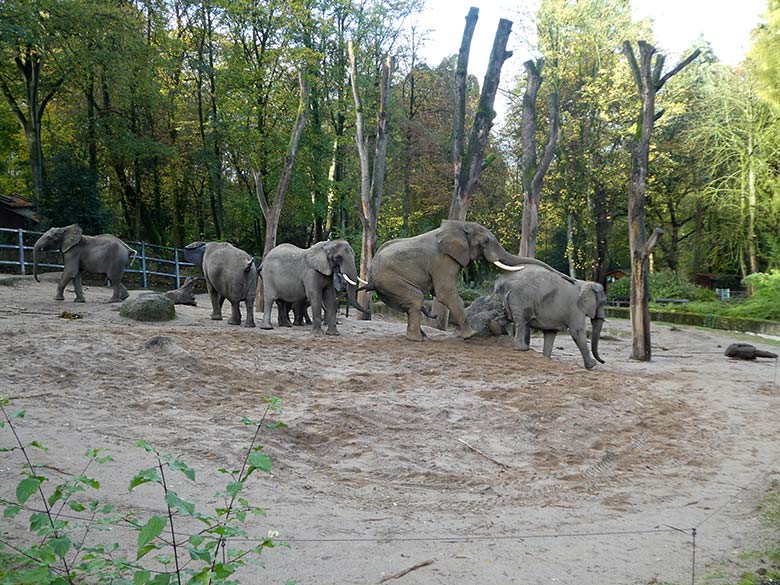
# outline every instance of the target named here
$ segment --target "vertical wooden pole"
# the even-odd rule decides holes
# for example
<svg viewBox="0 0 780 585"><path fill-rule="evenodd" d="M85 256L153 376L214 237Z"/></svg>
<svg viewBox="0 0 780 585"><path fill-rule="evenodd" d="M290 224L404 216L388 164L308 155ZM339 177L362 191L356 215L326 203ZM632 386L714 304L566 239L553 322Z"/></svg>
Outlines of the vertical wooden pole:
<svg viewBox="0 0 780 585"><path fill-rule="evenodd" d="M26 272L25 262L24 243L24 230L20 228L18 231L19 260L20 264L20 274L25 276Z"/></svg>
<svg viewBox="0 0 780 585"><path fill-rule="evenodd" d="M141 241L141 260L142 278L143 288L147 288L147 276L146 253L146 247L145 242Z"/></svg>

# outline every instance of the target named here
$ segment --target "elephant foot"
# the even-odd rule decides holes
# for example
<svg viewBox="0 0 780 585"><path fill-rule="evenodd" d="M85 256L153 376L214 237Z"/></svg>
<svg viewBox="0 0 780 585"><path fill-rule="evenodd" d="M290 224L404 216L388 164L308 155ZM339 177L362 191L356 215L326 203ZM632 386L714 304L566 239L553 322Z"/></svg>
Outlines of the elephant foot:
<svg viewBox="0 0 780 585"><path fill-rule="evenodd" d="M130 296L129 293L125 292L127 293L123 293L123 296L122 294L121 299L122 301L126 299Z"/></svg>
<svg viewBox="0 0 780 585"><path fill-rule="evenodd" d="M253 322L247 321L244 323L244 327L249 328L255 328L256 326L257 325Z"/></svg>
<svg viewBox="0 0 780 585"><path fill-rule="evenodd" d="M65 300L63 295L56 295L53 300L58 301L63 301Z"/></svg>
<svg viewBox="0 0 780 585"><path fill-rule="evenodd" d="M264 323L261 323L259 327L262 330L272 330L274 329L272 325Z"/></svg>
<svg viewBox="0 0 780 585"><path fill-rule="evenodd" d="M115 303L122 302L126 297L119 299L121 298L117 298L111 297L108 301L108 303Z"/></svg>
<svg viewBox="0 0 780 585"><path fill-rule="evenodd" d="M220 315L213 315L212 313L211 318L211 320L222 320L222 316Z"/></svg>
<svg viewBox="0 0 780 585"><path fill-rule="evenodd" d="M78 297L74 299L74 302L80 303L84 303L85 302L85 298L83 297Z"/></svg>
<svg viewBox="0 0 780 585"><path fill-rule="evenodd" d="M241 324L241 320L236 320L231 318L231 319L228 320L228 325L240 326Z"/></svg>
<svg viewBox="0 0 780 585"><path fill-rule="evenodd" d="M321 328L314 328L316 329L312 329L311 334L314 336L324 336L325 334Z"/></svg>
<svg viewBox="0 0 780 585"><path fill-rule="evenodd" d="M524 343L513 343L513 349L517 351L528 351L531 349L530 346Z"/></svg>
<svg viewBox="0 0 780 585"><path fill-rule="evenodd" d="M422 342L424 339L422 332L418 332L418 334L416 335L408 333L407 334L406 336L407 340L411 341Z"/></svg>
<svg viewBox="0 0 780 585"><path fill-rule="evenodd" d="M326 335L339 336L340 334L338 330L334 329L329 329L326 331Z"/></svg>

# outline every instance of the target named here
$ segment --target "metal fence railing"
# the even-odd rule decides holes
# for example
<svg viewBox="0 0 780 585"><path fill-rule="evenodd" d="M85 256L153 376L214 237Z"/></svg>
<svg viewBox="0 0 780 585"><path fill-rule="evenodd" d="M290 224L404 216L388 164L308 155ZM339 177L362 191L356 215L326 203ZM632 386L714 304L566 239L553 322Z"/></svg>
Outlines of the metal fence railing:
<svg viewBox="0 0 780 585"><path fill-rule="evenodd" d="M172 247L155 245L144 242L127 241L127 245L137 251L137 257L131 261L125 272L140 275L142 287L147 288L153 277L169 278L174 280L177 288L181 286L183 279L187 276L182 274L183 270L194 265L183 259L183 250ZM27 275L32 264L32 252L34 243L43 232L19 229L0 228L0 266L18 266L19 274ZM42 252L38 264L39 268L64 268L59 261L59 252Z"/></svg>

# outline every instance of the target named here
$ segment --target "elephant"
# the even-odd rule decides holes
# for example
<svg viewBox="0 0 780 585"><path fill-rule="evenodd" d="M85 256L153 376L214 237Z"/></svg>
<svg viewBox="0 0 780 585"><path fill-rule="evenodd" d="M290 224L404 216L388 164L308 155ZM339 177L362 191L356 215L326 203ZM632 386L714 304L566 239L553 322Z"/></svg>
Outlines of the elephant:
<svg viewBox="0 0 780 585"><path fill-rule="evenodd" d="M527 265L537 265L545 268L563 283L563 279L572 280L539 260L510 254L500 245L496 237L486 227L474 222L444 220L437 229L412 237L388 241L378 249L370 266L367 290L373 291L391 308L406 313L408 317L406 337L410 340L421 341L424 336L420 326L424 309L423 302L427 293L432 293L450 310L451 318L460 327L462 338L467 339L477 334L468 322L462 300L458 294L456 283L460 270L474 260L484 259L507 271L521 270Z"/></svg>
<svg viewBox="0 0 780 585"><path fill-rule="evenodd" d="M260 328L271 329L271 308L278 299L293 304L308 302L312 309L312 333L316 335L322 334L322 308L326 313L327 335L338 335L336 324L336 293L333 278L340 272L347 284L347 295L350 303L360 311L368 313L369 311L359 305L356 299L358 280L354 253L349 243L343 240L319 242L306 250L290 244L282 244L272 249L263 260L262 269L264 314Z"/></svg>
<svg viewBox="0 0 780 585"><path fill-rule="evenodd" d="M303 326L313 324L308 313L309 301L305 300L294 304L279 300L277 300L278 322L279 327ZM347 284L342 273L335 272L333 281L336 294L347 292ZM349 305L347 301L346 310L346 317L349 317ZM294 318L290 322L289 313L292 309ZM337 295L337 311L339 305Z"/></svg>
<svg viewBox="0 0 780 585"><path fill-rule="evenodd" d="M605 317L606 294L600 283L577 280L573 285L540 268L530 267L524 271L499 278L494 285L494 291L502 298L506 315L515 325L513 344L515 349L525 351L529 350L530 328L542 330L544 334L543 355L550 358L557 331L568 330L582 355L586 369L592 369L597 361L604 363L597 350ZM586 334L587 318L591 319L592 328L591 341L592 358L588 348Z"/></svg>
<svg viewBox="0 0 780 585"><path fill-rule="evenodd" d="M93 236L84 235L80 226L73 224L65 227L53 227L43 234L36 242L33 249L33 274L36 282L40 282L38 278L38 254L43 251L61 250L64 258L64 267L54 299L59 301L64 300L63 292L66 286L72 279L76 295L75 302L85 302L82 286L81 275L82 271L103 274L110 279L113 292L109 302L121 302L129 296L127 289L121 282L127 261L137 253L116 236L109 234Z"/></svg>
<svg viewBox="0 0 780 585"><path fill-rule="evenodd" d="M242 317L240 307L241 302L245 302L247 314L244 327L255 327L254 314L255 290L257 285L258 273L252 256L226 242L208 242L196 241L187 245L184 252L187 261L201 268L204 275L212 306L211 320L222 320L222 306L226 298L231 303L232 311L228 324L233 325L241 325Z"/></svg>

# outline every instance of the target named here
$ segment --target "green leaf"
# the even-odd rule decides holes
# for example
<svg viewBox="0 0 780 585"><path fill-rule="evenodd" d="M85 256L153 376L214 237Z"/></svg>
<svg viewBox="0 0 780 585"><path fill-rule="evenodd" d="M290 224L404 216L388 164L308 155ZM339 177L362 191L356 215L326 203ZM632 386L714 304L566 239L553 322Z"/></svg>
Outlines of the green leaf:
<svg viewBox="0 0 780 585"><path fill-rule="evenodd" d="M190 556L193 560L200 560L210 564L212 561L212 557L211 553L207 550L192 547L188 549Z"/></svg>
<svg viewBox="0 0 780 585"><path fill-rule="evenodd" d="M143 449L147 452L150 453L156 453L156 451L154 447L146 441L142 440L135 443L137 444L135 445Z"/></svg>
<svg viewBox="0 0 780 585"><path fill-rule="evenodd" d="M248 460L251 466L262 471L266 472L270 472L272 468L272 464L271 460L269 456L263 453L254 452L249 455Z"/></svg>
<svg viewBox="0 0 780 585"><path fill-rule="evenodd" d="M138 553L137 559L140 559L144 555L140 552L144 547L160 535L165 526L166 522L164 518L159 516L152 516L140 530L137 541ZM147 550L144 554L149 551Z"/></svg>
<svg viewBox="0 0 780 585"><path fill-rule="evenodd" d="M65 556L70 548L71 542L69 538L65 537L60 537L56 538L49 539L49 545L57 556L61 557L61 558Z"/></svg>
<svg viewBox="0 0 780 585"><path fill-rule="evenodd" d="M17 500L20 504L24 504L30 497L30 496L36 492L43 481L43 478L35 476L37 477L28 477L19 482L16 488L16 494Z"/></svg>
<svg viewBox="0 0 780 585"><path fill-rule="evenodd" d="M10 418L18 418L23 419L26 414L26 410L19 410L9 415Z"/></svg>
<svg viewBox="0 0 780 585"><path fill-rule="evenodd" d="M195 479L195 471L183 462L177 460L170 463L169 467L174 470L180 470L186 477L192 481L196 480Z"/></svg>
<svg viewBox="0 0 780 585"><path fill-rule="evenodd" d="M69 501L68 505L70 509L77 512L81 512L85 510L86 508L85 506L78 502L74 501Z"/></svg>
<svg viewBox="0 0 780 585"><path fill-rule="evenodd" d="M200 571L192 575L188 581L188 585L208 585L210 582L210 567L207 566Z"/></svg>
<svg viewBox="0 0 780 585"><path fill-rule="evenodd" d="M134 476L129 485L129 492L140 485L151 482L162 484L161 480L156 468L149 468L140 471Z"/></svg>
<svg viewBox="0 0 780 585"><path fill-rule="evenodd" d="M216 563L213 572L215 577L218 579L225 579L232 575L235 569L231 564Z"/></svg>
<svg viewBox="0 0 780 585"><path fill-rule="evenodd" d="M108 514L112 512L115 508L116 507L112 504L106 504L100 509L100 513L104 514Z"/></svg>
<svg viewBox="0 0 780 585"><path fill-rule="evenodd" d="M181 513L189 516L193 516L195 511L195 504L182 500L174 491L169 491L165 496L165 500L168 505Z"/></svg>
<svg viewBox="0 0 780 585"><path fill-rule="evenodd" d="M45 451L49 450L48 449L41 445L38 441L35 440L30 443L30 446L35 447L45 452Z"/></svg>
<svg viewBox="0 0 780 585"><path fill-rule="evenodd" d="M139 548L137 552L137 560L139 560L143 557L150 552L159 548L157 544L153 543L148 544Z"/></svg>
<svg viewBox="0 0 780 585"><path fill-rule="evenodd" d="M241 422L247 426L257 426L259 423L247 417L243 417Z"/></svg>
<svg viewBox="0 0 780 585"><path fill-rule="evenodd" d="M158 573L152 581L149 582L149 585L169 585L173 576L171 573Z"/></svg>
<svg viewBox="0 0 780 585"><path fill-rule="evenodd" d="M62 485L58 485L49 497L48 502L49 506L52 506L63 497L62 489Z"/></svg>
<svg viewBox="0 0 780 585"><path fill-rule="evenodd" d="M48 516L44 513L33 513L30 517L30 531L37 532L43 529L48 528L51 526Z"/></svg>
<svg viewBox="0 0 780 585"><path fill-rule="evenodd" d="M228 496L235 497L243 487L243 482L230 482L226 487L226 492Z"/></svg>
<svg viewBox="0 0 780 585"><path fill-rule="evenodd" d="M96 480L87 476L82 475L77 477L73 479L78 482L88 486L96 490L100 488L100 483Z"/></svg>
<svg viewBox="0 0 780 585"><path fill-rule="evenodd" d="M10 505L5 508L5 509L3 514L4 518L10 518L16 516L20 511L20 506Z"/></svg>
<svg viewBox="0 0 780 585"><path fill-rule="evenodd" d="M147 570L140 570L135 572L133 579L133 585L146 585L151 577L151 572Z"/></svg>
<svg viewBox="0 0 780 585"><path fill-rule="evenodd" d="M267 427L268 429L273 430L279 428L289 428L287 424L283 422L278 422L276 423L268 424Z"/></svg>

